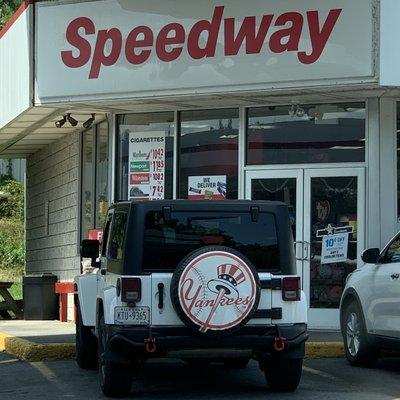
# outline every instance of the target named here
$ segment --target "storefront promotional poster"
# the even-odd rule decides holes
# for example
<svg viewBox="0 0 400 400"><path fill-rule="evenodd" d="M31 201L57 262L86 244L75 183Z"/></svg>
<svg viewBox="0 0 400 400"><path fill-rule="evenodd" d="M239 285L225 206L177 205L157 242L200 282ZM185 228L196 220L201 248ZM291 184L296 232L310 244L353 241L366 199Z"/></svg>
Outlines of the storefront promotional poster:
<svg viewBox="0 0 400 400"><path fill-rule="evenodd" d="M226 191L227 187L226 182L226 176L190 176L188 182L188 200L226 200Z"/></svg>
<svg viewBox="0 0 400 400"><path fill-rule="evenodd" d="M336 234L328 235L322 237L322 245L321 264L328 264L342 262L347 262L348 249L349 233L345 232Z"/></svg>
<svg viewBox="0 0 400 400"><path fill-rule="evenodd" d="M164 199L165 174L165 131L154 131L152 132L129 132L129 169L128 198L131 200L160 200ZM129 127L123 127L123 129L129 131Z"/></svg>

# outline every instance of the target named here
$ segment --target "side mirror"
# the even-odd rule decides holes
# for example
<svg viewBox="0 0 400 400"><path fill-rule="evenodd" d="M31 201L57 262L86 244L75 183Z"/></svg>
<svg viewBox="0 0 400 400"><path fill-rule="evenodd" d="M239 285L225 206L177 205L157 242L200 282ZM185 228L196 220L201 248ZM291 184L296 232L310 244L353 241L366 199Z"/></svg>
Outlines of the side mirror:
<svg viewBox="0 0 400 400"><path fill-rule="evenodd" d="M97 240L83 240L81 244L81 257L84 258L88 258L95 259L99 257L100 242Z"/></svg>
<svg viewBox="0 0 400 400"><path fill-rule="evenodd" d="M364 262L370 264L375 264L379 262L380 258L380 250L377 248L372 248L364 251L361 257Z"/></svg>

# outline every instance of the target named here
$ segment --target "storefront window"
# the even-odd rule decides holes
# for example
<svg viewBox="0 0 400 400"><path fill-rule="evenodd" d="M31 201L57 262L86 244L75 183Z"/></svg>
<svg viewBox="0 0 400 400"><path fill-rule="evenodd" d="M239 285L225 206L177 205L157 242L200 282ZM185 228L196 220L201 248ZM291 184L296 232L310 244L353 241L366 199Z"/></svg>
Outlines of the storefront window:
<svg viewBox="0 0 400 400"><path fill-rule="evenodd" d="M97 136L97 157L96 180L96 205L97 209L96 214L96 228L103 228L108 207L108 178L109 156L109 137L108 122L106 121L98 125Z"/></svg>
<svg viewBox="0 0 400 400"><path fill-rule="evenodd" d="M342 104L307 105L303 106L298 105L256 108L248 109L247 144L247 165L325 163L358 162L365 162L365 103L347 103Z"/></svg>
<svg viewBox="0 0 400 400"><path fill-rule="evenodd" d="M220 109L214 110L185 111L181 113L180 138L180 160L179 189L180 197L186 199L238 199L238 139L239 117L237 109Z"/></svg>
<svg viewBox="0 0 400 400"><path fill-rule="evenodd" d="M102 229L103 227L108 206L109 190L108 182L109 150L109 137L108 122L106 121L82 133L82 159L81 163L82 167L82 196L81 205L82 209L81 218L81 235L82 239L89 238L89 231L95 229Z"/></svg>
<svg viewBox="0 0 400 400"><path fill-rule="evenodd" d="M167 113L126 114L118 116L118 133L117 198L123 200L131 199L140 200L150 200L173 199L173 155L175 126L174 121L174 112Z"/></svg>
<svg viewBox="0 0 400 400"><path fill-rule="evenodd" d="M94 127L82 134L82 200L82 238L88 238L88 231L94 227L93 203L94 191L93 193L94 175L93 167L94 163Z"/></svg>

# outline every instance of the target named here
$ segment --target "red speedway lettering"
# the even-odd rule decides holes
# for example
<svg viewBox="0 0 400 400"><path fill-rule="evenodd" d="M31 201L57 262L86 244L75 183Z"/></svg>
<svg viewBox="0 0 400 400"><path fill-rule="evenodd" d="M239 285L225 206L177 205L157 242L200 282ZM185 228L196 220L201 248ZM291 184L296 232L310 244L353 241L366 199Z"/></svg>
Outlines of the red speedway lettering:
<svg viewBox="0 0 400 400"><path fill-rule="evenodd" d="M134 27L125 39L120 30L115 27L108 29L97 29L93 20L87 17L80 17L73 20L68 26L66 32L67 42L76 49L61 51L61 59L68 68L80 68L91 62L90 67L89 79L97 79L100 75L102 67L115 65L123 53L128 62L133 65L140 65L146 62L154 52L162 62L171 62L177 60L181 55L185 47L190 57L195 60L216 57L218 37L223 29L223 55L228 56L236 56L243 47L246 54L260 54L266 46L267 36L272 27L277 28L270 36L268 42L268 48L273 53L296 52L300 63L308 65L317 62L323 53L342 12L342 9L331 9L323 22L318 10L307 11L304 16L301 12L287 12L277 16L273 14L266 14L260 18L255 16L248 16L244 18L239 28L236 18L223 18L226 6L216 6L210 20L202 20L195 23L187 33L183 25L176 23L167 24L156 35L150 27L142 25ZM306 24L309 33L312 51L308 52L299 48L301 36ZM95 35L94 50L87 38ZM206 40L202 39L206 33Z"/></svg>

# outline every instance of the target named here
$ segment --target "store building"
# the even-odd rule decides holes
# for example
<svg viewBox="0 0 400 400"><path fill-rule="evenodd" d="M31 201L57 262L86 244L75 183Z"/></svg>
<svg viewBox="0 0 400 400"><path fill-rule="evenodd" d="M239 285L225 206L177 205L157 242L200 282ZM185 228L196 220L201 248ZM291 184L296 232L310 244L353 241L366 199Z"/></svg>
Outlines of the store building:
<svg viewBox="0 0 400 400"><path fill-rule="evenodd" d="M54 272L63 280L69 280L80 271L79 244L94 229L101 229L108 204L118 199L212 198L281 200L289 204L297 246L298 266L309 302L310 327L338 328L338 305L346 275L361 264L360 255L364 248L382 246L400 228L398 140L400 81L398 48L400 5L397 0L301 0L294 2L253 0L245 4L238 0L196 2L185 0L153 1L103 0L92 1L26 2L0 34L0 158L27 158L27 273ZM341 238L342 246L329 254L327 239Z"/></svg>

